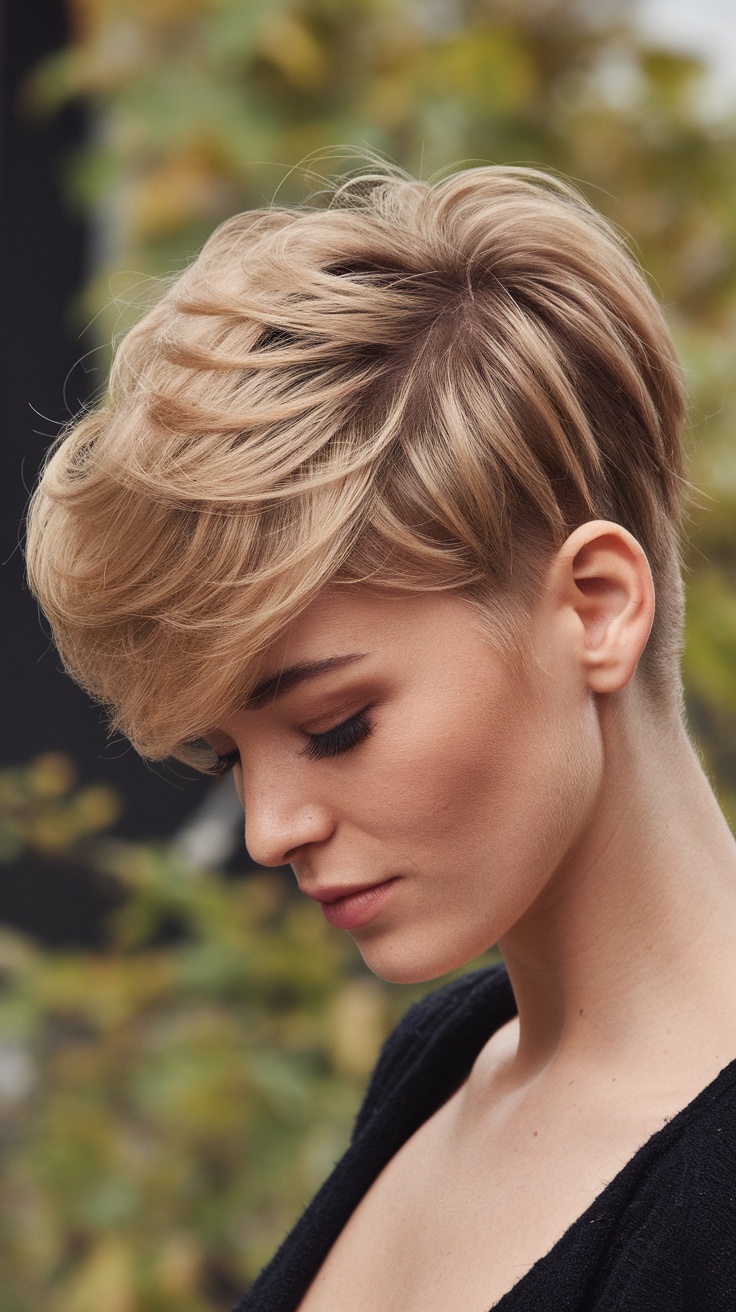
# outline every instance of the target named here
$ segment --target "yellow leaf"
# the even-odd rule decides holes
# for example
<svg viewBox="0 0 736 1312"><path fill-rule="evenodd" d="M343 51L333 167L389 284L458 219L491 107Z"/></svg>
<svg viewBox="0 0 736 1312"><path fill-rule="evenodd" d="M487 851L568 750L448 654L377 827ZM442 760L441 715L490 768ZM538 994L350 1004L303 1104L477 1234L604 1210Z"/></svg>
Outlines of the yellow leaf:
<svg viewBox="0 0 736 1312"><path fill-rule="evenodd" d="M139 22L149 28L170 25L184 24L222 5L223 0L70 0L69 4L72 32L77 40L86 40L120 22Z"/></svg>
<svg viewBox="0 0 736 1312"><path fill-rule="evenodd" d="M163 1248L157 1264L157 1272L162 1287L168 1294L188 1294L197 1288L202 1266L202 1251L200 1246L191 1235L175 1235L170 1238Z"/></svg>
<svg viewBox="0 0 736 1312"><path fill-rule="evenodd" d="M106 828L114 823L119 818L122 808L119 796L114 789L102 784L90 786L80 791L74 799L73 814L75 829L78 834L85 834Z"/></svg>
<svg viewBox="0 0 736 1312"><path fill-rule="evenodd" d="M325 71L325 58L321 47L307 27L291 16L282 16L267 25L261 37L260 46L262 52L282 73L288 82L300 89L311 89L320 84Z"/></svg>
<svg viewBox="0 0 736 1312"><path fill-rule="evenodd" d="M201 217L216 217L226 211L231 200L229 185L212 165L205 150L194 146L164 160L144 174L139 183L132 218L132 228L138 238L145 240L174 230L192 220Z"/></svg>
<svg viewBox="0 0 736 1312"><path fill-rule="evenodd" d="M34 818L30 827L29 837L33 846L44 852L51 852L68 847L75 837L74 825L70 822L70 816L64 811L55 809L44 812Z"/></svg>
<svg viewBox="0 0 736 1312"><path fill-rule="evenodd" d="M332 1058L337 1068L341 1073L362 1078L370 1072L375 1064L384 1035L383 995L379 984L370 978L359 978L347 982L333 1004L329 1020L328 1032Z"/></svg>
<svg viewBox="0 0 736 1312"><path fill-rule="evenodd" d="M29 784L35 796L41 798L58 798L69 792L76 782L76 770L70 759L65 754L52 752L41 755L33 761L29 770Z"/></svg>
<svg viewBox="0 0 736 1312"><path fill-rule="evenodd" d="M135 1294L133 1275L133 1255L129 1245L121 1237L109 1236L101 1240L77 1269L69 1283L60 1304L60 1312L120 1312L136 1312L138 1301Z"/></svg>

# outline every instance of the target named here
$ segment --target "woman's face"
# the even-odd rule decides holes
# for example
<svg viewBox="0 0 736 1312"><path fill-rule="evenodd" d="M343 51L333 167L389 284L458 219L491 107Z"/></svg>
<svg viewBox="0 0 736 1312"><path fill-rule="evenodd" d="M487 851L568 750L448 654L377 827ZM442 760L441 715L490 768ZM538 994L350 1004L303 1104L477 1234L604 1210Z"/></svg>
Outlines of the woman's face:
<svg viewBox="0 0 736 1312"><path fill-rule="evenodd" d="M246 815L246 844L253 859L266 866L291 864L302 892L320 899L382 885L369 895L325 903L326 917L352 934L369 968L388 981L411 982L432 979L473 959L510 930L536 902L585 828L601 779L601 753L597 718L573 651L569 617L541 606L531 625L534 659L527 673L493 646L476 612L457 595L443 593L397 598L344 587L328 591L306 610L270 654L268 669L275 677L254 704L228 717L210 737L218 753L238 752L235 776Z"/></svg>

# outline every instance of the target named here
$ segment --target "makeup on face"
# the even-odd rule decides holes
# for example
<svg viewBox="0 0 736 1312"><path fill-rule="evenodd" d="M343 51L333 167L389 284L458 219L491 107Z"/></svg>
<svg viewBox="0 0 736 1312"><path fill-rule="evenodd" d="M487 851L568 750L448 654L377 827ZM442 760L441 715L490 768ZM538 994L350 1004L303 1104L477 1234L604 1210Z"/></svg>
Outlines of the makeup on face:
<svg viewBox="0 0 736 1312"><path fill-rule="evenodd" d="M545 646L545 666L535 685L492 643L474 611L456 594L434 594L400 600L348 591L320 599L303 613L267 666L271 671L247 706L224 721L212 744L239 764L236 776L246 815L246 842L253 860L267 866L292 865L301 892L318 900L329 923L352 934L369 967L384 978L407 982L436 977L481 954L523 914L545 886L580 820L595 782L595 745L578 678L552 667L552 648Z"/></svg>

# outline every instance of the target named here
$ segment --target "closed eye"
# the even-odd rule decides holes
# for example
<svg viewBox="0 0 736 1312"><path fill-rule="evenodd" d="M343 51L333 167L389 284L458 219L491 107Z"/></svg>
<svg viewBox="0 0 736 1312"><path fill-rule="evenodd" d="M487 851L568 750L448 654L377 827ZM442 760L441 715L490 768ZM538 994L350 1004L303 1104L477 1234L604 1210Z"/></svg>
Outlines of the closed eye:
<svg viewBox="0 0 736 1312"><path fill-rule="evenodd" d="M217 777L223 776L230 772L235 765L239 763L239 753L237 749L225 754L218 754L215 763L208 771L208 773Z"/></svg>
<svg viewBox="0 0 736 1312"><path fill-rule="evenodd" d="M373 727L369 717L370 707L367 707L324 733L306 735L309 741L301 753L314 760L320 760L342 754L354 748L368 737Z"/></svg>

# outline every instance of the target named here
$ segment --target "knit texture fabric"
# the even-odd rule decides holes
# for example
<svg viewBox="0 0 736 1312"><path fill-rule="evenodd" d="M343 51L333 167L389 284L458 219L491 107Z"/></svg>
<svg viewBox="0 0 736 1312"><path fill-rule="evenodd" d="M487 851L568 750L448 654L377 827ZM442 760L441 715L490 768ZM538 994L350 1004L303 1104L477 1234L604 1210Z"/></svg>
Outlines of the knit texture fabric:
<svg viewBox="0 0 736 1312"><path fill-rule="evenodd" d="M734 1060L691 1103L653 1134L558 1241L492 1308L501 1312L736 1312L736 1064ZM236 1306L235 1312L294 1312L352 1212L385 1165L401 1146L451 1095L467 1077L478 1054L491 1035L517 1013L506 970L501 965L468 974L412 1005L385 1043L358 1114L350 1146L274 1256Z"/></svg>

